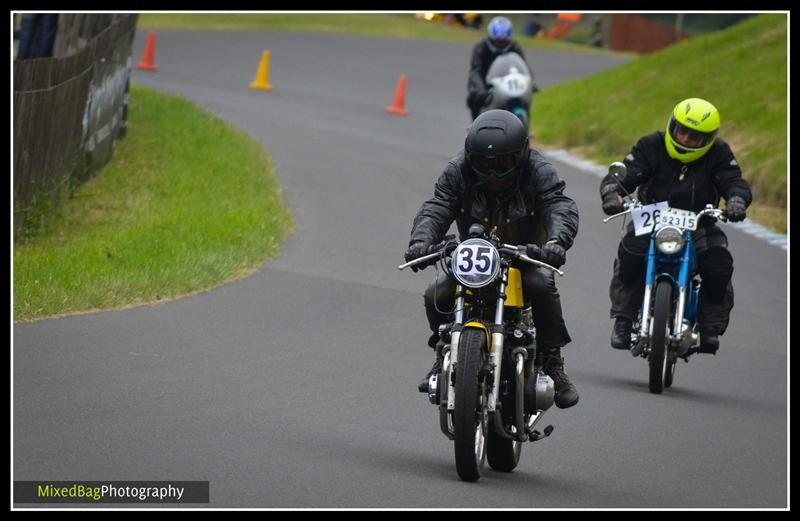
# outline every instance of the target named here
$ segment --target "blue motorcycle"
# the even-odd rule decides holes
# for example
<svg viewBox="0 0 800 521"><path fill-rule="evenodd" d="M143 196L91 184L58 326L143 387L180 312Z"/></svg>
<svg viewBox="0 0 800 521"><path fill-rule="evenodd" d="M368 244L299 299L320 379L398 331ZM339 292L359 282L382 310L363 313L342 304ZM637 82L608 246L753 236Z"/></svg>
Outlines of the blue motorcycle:
<svg viewBox="0 0 800 521"><path fill-rule="evenodd" d="M692 237L702 216L708 216L727 222L724 211L709 205L698 213L669 207L667 201L644 205L627 193L624 211L606 218L604 223L621 216L631 215L636 235L651 234L647 258L644 297L637 320L633 324L630 350L633 356L641 356L649 361L649 388L652 393L659 394L673 383L677 359L682 358L688 362L689 355L698 352L698 341L699 337L697 321L701 281L696 270L696 255ZM626 174L626 166L620 162L614 162L609 168L609 172L619 179Z"/></svg>

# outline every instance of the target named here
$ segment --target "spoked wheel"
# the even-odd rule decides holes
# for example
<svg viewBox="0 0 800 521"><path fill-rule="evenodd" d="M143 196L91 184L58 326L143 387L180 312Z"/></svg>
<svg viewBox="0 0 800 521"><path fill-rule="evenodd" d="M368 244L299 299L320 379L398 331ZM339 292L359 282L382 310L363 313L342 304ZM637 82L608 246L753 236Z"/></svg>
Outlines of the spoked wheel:
<svg viewBox="0 0 800 521"><path fill-rule="evenodd" d="M488 360L485 333L480 329L467 328L462 331L459 342L455 387L455 405L453 419L455 456L458 475L462 480L473 482L479 479L485 466L488 425L487 405L489 389L487 378L479 373Z"/></svg>
<svg viewBox="0 0 800 521"><path fill-rule="evenodd" d="M503 422L504 418L500 411L496 411L490 423L487 447L487 461L492 469L503 472L510 472L518 466L523 442L506 438L498 433L492 422ZM518 359L516 366L512 369L509 363L503 374L503 378L507 378L517 384L510 386L514 392L502 398L501 411L516 411L521 394L524 400L525 379L523 375L526 374L524 363ZM513 417L506 417L504 421L511 426L515 423ZM516 430L513 426L512 430L516 435ZM520 368L523 373L519 375ZM536 378L532 373L531 378Z"/></svg>
<svg viewBox="0 0 800 521"><path fill-rule="evenodd" d="M493 428L489 428L487 451L487 459L491 468L497 471L506 472L510 472L518 465L521 453L522 443L518 441L504 438L497 434ZM501 421L496 416L495 421Z"/></svg>
<svg viewBox="0 0 800 521"><path fill-rule="evenodd" d="M667 367L666 361L667 355L667 335L672 299L672 283L662 279L656 286L653 316L653 327L650 342L650 352L648 356L649 368L649 388L652 393L660 394L663 390L666 378L665 374ZM668 383L671 385L671 375Z"/></svg>

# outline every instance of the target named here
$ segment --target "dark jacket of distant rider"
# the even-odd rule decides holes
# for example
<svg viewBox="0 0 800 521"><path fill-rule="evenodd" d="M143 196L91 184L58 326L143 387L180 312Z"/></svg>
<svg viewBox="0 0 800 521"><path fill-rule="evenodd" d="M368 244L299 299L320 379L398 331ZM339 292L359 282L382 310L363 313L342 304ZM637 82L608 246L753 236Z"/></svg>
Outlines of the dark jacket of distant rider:
<svg viewBox="0 0 800 521"><path fill-rule="evenodd" d="M517 43L511 39L512 31L512 24L507 17L493 17L488 26L488 37L475 44L472 51L467 88L468 92L466 102L472 114L472 120L476 118L489 95L489 88L485 82L485 78L492 63L498 56L510 52L518 53L525 60L523 50Z"/></svg>

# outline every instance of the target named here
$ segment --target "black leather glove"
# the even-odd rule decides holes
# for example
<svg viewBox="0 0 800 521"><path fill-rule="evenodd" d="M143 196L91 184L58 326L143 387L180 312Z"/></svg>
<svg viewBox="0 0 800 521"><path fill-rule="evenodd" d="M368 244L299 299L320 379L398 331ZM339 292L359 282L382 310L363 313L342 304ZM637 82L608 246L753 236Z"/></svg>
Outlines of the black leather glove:
<svg viewBox="0 0 800 521"><path fill-rule="evenodd" d="M415 241L410 245L405 254L405 258L406 262L410 262L423 256L425 256L430 245L424 241ZM411 266L412 271L416 272L421 269L424 269L429 264L423 264Z"/></svg>
<svg viewBox="0 0 800 521"><path fill-rule="evenodd" d="M601 192L602 198L602 210L607 215L614 215L620 213L625 210L623 201L618 192L616 183L611 185L607 185Z"/></svg>
<svg viewBox="0 0 800 521"><path fill-rule="evenodd" d="M742 197L736 196L732 196L727 201L725 213L730 222L738 222L744 220L746 216L746 202Z"/></svg>
<svg viewBox="0 0 800 521"><path fill-rule="evenodd" d="M540 261L550 265L556 268L560 268L566 261L566 250L561 245L554 241L552 241L545 244L541 249Z"/></svg>
<svg viewBox="0 0 800 521"><path fill-rule="evenodd" d="M538 245L534 244L528 244L526 248L527 252L526 252L528 257L534 260L540 260L541 254L541 249Z"/></svg>

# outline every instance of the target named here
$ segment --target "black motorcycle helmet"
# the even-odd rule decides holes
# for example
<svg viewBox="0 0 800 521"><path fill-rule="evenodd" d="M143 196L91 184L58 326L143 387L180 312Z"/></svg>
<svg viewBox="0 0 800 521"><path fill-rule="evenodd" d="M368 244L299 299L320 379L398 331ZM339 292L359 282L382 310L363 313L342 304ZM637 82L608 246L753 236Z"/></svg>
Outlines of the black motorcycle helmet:
<svg viewBox="0 0 800 521"><path fill-rule="evenodd" d="M530 151L530 141L528 131L517 116L506 110L495 109L484 112L477 117L470 127L465 142L465 154L467 163L490 191L502 191L514 185L519 176L522 166L528 159Z"/></svg>

